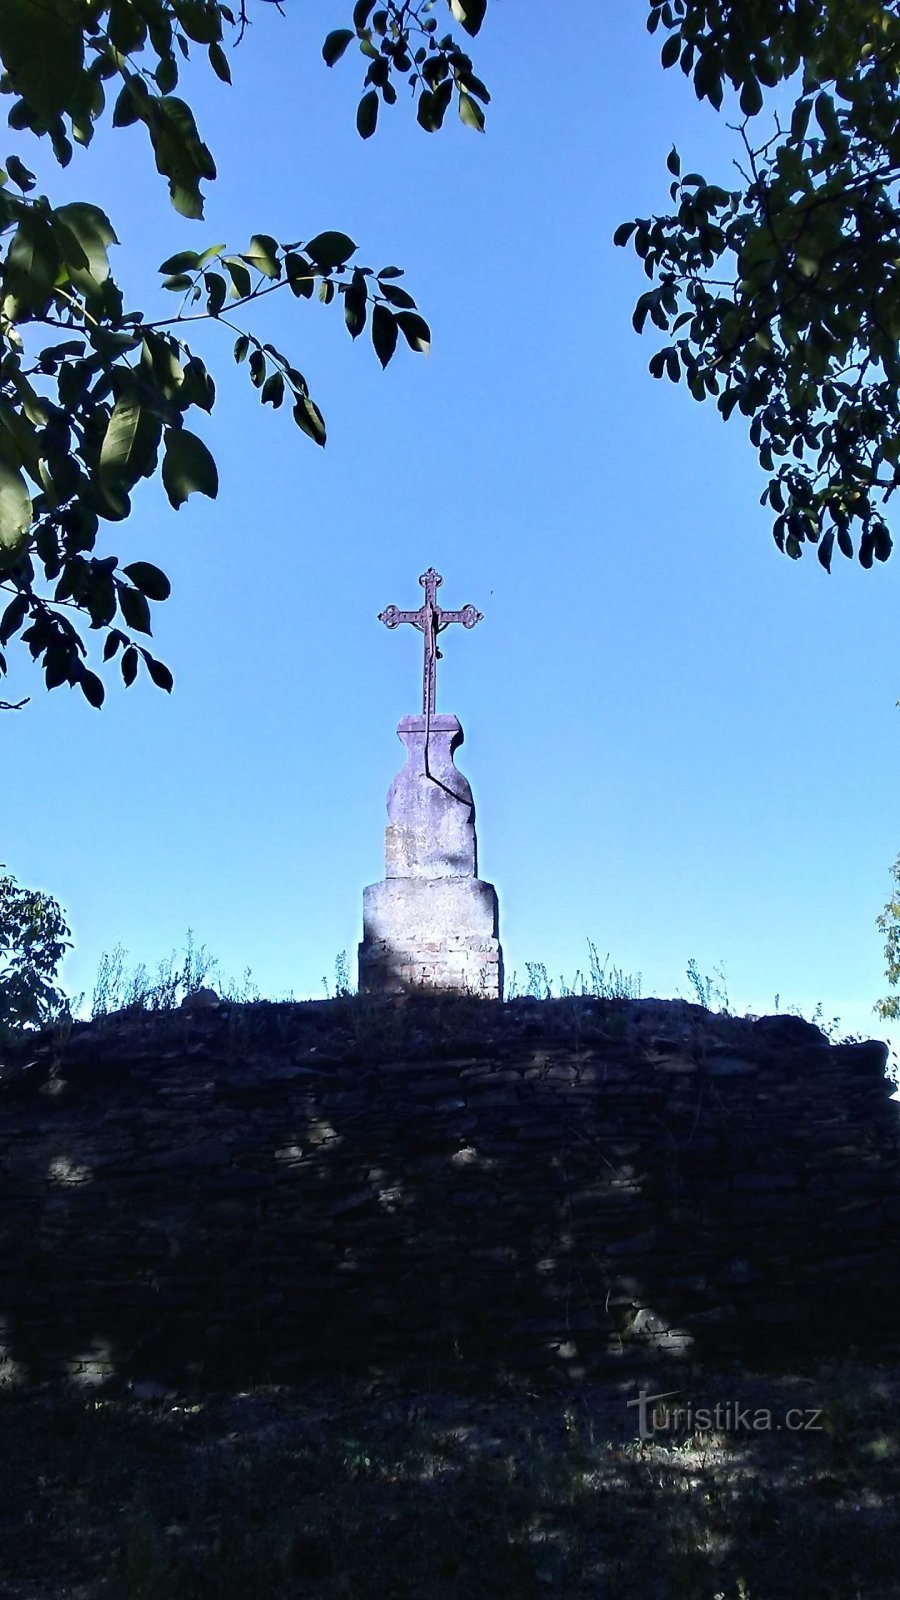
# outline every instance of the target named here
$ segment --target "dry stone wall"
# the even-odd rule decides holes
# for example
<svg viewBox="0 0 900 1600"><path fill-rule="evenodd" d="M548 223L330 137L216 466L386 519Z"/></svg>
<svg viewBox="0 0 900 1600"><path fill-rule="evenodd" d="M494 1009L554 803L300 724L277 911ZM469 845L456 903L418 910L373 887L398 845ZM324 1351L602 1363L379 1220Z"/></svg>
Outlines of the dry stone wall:
<svg viewBox="0 0 900 1600"><path fill-rule="evenodd" d="M0 1065L0 1378L27 1382L63 1373L82 1383L126 1376L209 1382L295 1379L311 1372L380 1369L444 1378L452 1372L581 1378L657 1353L792 1362L817 1354L894 1355L900 1348L900 1110L884 1077L885 1047L877 1043L832 1045L800 1018L725 1019L679 1002L514 1001L504 1006L437 996L411 1000L212 1007L77 1026L64 1046L44 1038Z"/></svg>

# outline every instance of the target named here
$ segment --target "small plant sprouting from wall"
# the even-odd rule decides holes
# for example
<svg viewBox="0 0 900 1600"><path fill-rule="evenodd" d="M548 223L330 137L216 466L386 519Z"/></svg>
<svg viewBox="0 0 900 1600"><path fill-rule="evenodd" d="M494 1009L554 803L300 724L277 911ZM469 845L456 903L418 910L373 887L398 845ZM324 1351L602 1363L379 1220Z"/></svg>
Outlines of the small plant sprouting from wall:
<svg viewBox="0 0 900 1600"><path fill-rule="evenodd" d="M527 980L524 990L520 990L516 971L510 975L506 984L506 998L509 1002L523 996L546 1001L552 998L639 999L641 995L642 974L631 974L618 967L609 965L609 954L601 961L596 943L588 939L589 964L587 976L579 969L570 981L561 974L555 989L545 962L525 962Z"/></svg>
<svg viewBox="0 0 900 1600"><path fill-rule="evenodd" d="M546 965L541 962L526 962L527 982L525 994L529 997L541 1000L550 998L552 991Z"/></svg>
<svg viewBox="0 0 900 1600"><path fill-rule="evenodd" d="M337 954L334 965L335 975L333 997L327 976L323 976L322 981L326 999L350 997L356 993L356 988L351 979L348 955L346 949Z"/></svg>
<svg viewBox="0 0 900 1600"><path fill-rule="evenodd" d="M181 956L175 951L159 962L152 976L144 962L128 969L126 949L120 944L101 955L91 1003L91 1016L96 1019L124 1009L155 1011L170 1011L204 987L215 987L221 998L241 1003L252 1003L260 998L259 991L248 966L239 982L221 979L218 961L203 944L195 945L192 930L187 931L185 948Z"/></svg>
<svg viewBox="0 0 900 1600"><path fill-rule="evenodd" d="M597 947L589 938L588 942L590 981L588 989L581 991L597 998L616 999L640 999L641 993L642 975L626 973L623 969L609 965L609 952L601 963L599 959Z"/></svg>
<svg viewBox="0 0 900 1600"><path fill-rule="evenodd" d="M695 958L690 958L687 965L687 976L693 990L697 1003L709 1011L716 1011L724 1015L729 1015L731 1010L724 965L720 963L711 974L702 974Z"/></svg>

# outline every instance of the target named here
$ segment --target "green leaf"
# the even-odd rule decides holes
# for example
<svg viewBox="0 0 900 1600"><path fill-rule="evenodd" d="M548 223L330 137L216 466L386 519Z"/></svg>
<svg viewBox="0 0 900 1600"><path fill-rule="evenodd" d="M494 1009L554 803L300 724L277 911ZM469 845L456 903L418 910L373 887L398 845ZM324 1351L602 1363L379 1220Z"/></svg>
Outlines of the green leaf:
<svg viewBox="0 0 900 1600"><path fill-rule="evenodd" d="M39 487L44 487L41 472L42 462L42 436L38 428L44 424L36 424L26 414L24 406L0 396L0 453L13 468L22 467Z"/></svg>
<svg viewBox="0 0 900 1600"><path fill-rule="evenodd" d="M314 270L311 264L303 257L293 252L287 252L285 259L285 273L292 292L296 297L311 298L314 290Z"/></svg>
<svg viewBox="0 0 900 1600"><path fill-rule="evenodd" d="M12 310L14 316L19 307L40 313L47 307L60 267L59 247L50 223L36 213L29 212L23 216L10 243L7 254L4 286L7 296L11 296L14 303Z"/></svg>
<svg viewBox="0 0 900 1600"><path fill-rule="evenodd" d="M380 292L384 298L399 309L415 309L415 302L413 298L407 291L392 283L379 281Z"/></svg>
<svg viewBox="0 0 900 1600"><path fill-rule="evenodd" d="M815 115L820 128L826 139L831 140L838 140L840 136L840 129L832 98L826 92L821 92L817 97L815 103Z"/></svg>
<svg viewBox="0 0 900 1600"><path fill-rule="evenodd" d="M383 368L387 366L395 351L398 337L397 323L393 314L388 307L380 303L376 303L373 308L372 323L372 335L373 345Z"/></svg>
<svg viewBox="0 0 900 1600"><path fill-rule="evenodd" d="M666 39L661 50L661 63L664 68L670 68L678 61L681 50L681 42L679 33L672 33Z"/></svg>
<svg viewBox="0 0 900 1600"><path fill-rule="evenodd" d="M212 412L215 400L215 385L203 362L196 356L191 356L184 366L184 379L176 399L180 409L185 410L192 406L196 406L208 413Z"/></svg>
<svg viewBox="0 0 900 1600"><path fill-rule="evenodd" d="M230 276L236 298L243 299L250 295L252 288L252 280L247 266L241 261L233 257L224 257L223 264Z"/></svg>
<svg viewBox="0 0 900 1600"><path fill-rule="evenodd" d="M420 95L417 108L417 120L420 126L428 132L434 132L441 128L453 94L453 79L449 75L433 92L423 89Z"/></svg>
<svg viewBox="0 0 900 1600"><path fill-rule="evenodd" d="M797 144L801 143L806 137L812 106L811 100L801 98L795 105L791 120L791 138Z"/></svg>
<svg viewBox="0 0 900 1600"><path fill-rule="evenodd" d="M232 80L230 68L228 62L221 45L215 41L209 45L208 54L209 60L218 78L229 85Z"/></svg>
<svg viewBox="0 0 900 1600"><path fill-rule="evenodd" d="M485 125L485 116L483 111L476 101L461 89L459 96L459 115L463 124L483 133Z"/></svg>
<svg viewBox="0 0 900 1600"><path fill-rule="evenodd" d="M101 485L113 491L129 491L141 477L149 477L155 471L161 430L159 419L142 405L134 391L128 390L117 400L110 417L100 450L99 465Z"/></svg>
<svg viewBox="0 0 900 1600"><path fill-rule="evenodd" d="M367 139L373 135L376 129L379 106L378 92L372 88L361 98L357 110L356 122L357 130L361 138Z"/></svg>
<svg viewBox="0 0 900 1600"><path fill-rule="evenodd" d="M399 311L396 316L396 321L411 349L427 356L430 351L431 338L429 326L417 312L407 311Z"/></svg>
<svg viewBox="0 0 900 1600"><path fill-rule="evenodd" d="M100 207L84 202L74 202L57 208L54 215L74 237L87 259L87 268L82 268L67 261L70 279L80 292L87 294L97 293L109 277L108 247L119 242L109 220ZM63 252L65 256L64 235L63 240Z"/></svg>
<svg viewBox="0 0 900 1600"><path fill-rule="evenodd" d="M754 77L749 77L743 85L740 96L740 106L746 116L751 117L759 113L763 105L763 98L762 89L758 80Z"/></svg>
<svg viewBox="0 0 900 1600"><path fill-rule="evenodd" d="M320 270L327 272L343 266L355 252L357 247L349 237L341 232L329 231L320 234L306 244L305 252Z"/></svg>
<svg viewBox="0 0 900 1600"><path fill-rule="evenodd" d="M28 600L25 594L19 592L7 605L0 620L0 643L7 644L12 636L19 630L28 613Z"/></svg>
<svg viewBox="0 0 900 1600"><path fill-rule="evenodd" d="M450 0L450 7L453 15L469 35L474 37L480 31L486 12L487 0Z"/></svg>
<svg viewBox="0 0 900 1600"><path fill-rule="evenodd" d="M817 556L820 563L826 571L830 572L834 541L835 536L833 530L829 530L824 536L817 548Z"/></svg>
<svg viewBox="0 0 900 1600"><path fill-rule="evenodd" d="M200 264L200 258L197 252L189 250L176 253L167 259L157 270L162 274L179 274L197 269Z"/></svg>
<svg viewBox="0 0 900 1600"><path fill-rule="evenodd" d="M203 219L203 200L199 185L202 180L213 180L217 174L211 152L200 139L192 111L185 101L169 96L158 99L149 99L141 112L148 129L154 150L157 168L169 181L169 191L175 209L188 218Z"/></svg>
<svg viewBox="0 0 900 1600"><path fill-rule="evenodd" d="M207 45L221 36L221 20L219 4L209 5L203 0L174 0L173 8L180 24L187 36L194 42Z"/></svg>
<svg viewBox="0 0 900 1600"><path fill-rule="evenodd" d="M308 396L301 396L293 408L293 417L299 428L319 445L324 446L326 442L326 431L323 418L317 406Z"/></svg>
<svg viewBox="0 0 900 1600"><path fill-rule="evenodd" d="M250 346L250 339L246 334L242 334L236 339L233 352L235 362L239 364L245 360Z"/></svg>
<svg viewBox="0 0 900 1600"><path fill-rule="evenodd" d="M138 80L127 78L119 94L114 107L112 120L114 128L132 125L141 119L142 107L146 102L146 89Z"/></svg>
<svg viewBox="0 0 900 1600"><path fill-rule="evenodd" d="M11 566L30 529L32 520L32 503L24 479L18 471L0 459L0 568Z"/></svg>
<svg viewBox="0 0 900 1600"><path fill-rule="evenodd" d="M329 33L324 42L322 49L322 57L330 68L340 60L354 36L353 31L348 29L338 29Z"/></svg>
<svg viewBox="0 0 900 1600"><path fill-rule="evenodd" d="M0 7L0 56L14 90L45 124L68 106L79 83L84 63L83 6L76 0L42 0L38 18L34 0L2 0Z"/></svg>
<svg viewBox="0 0 900 1600"><path fill-rule="evenodd" d="M170 95L177 85L179 75L178 66L173 54L162 56L155 71L154 77L158 88L163 95Z"/></svg>
<svg viewBox="0 0 900 1600"><path fill-rule="evenodd" d="M280 372L274 372L267 377L262 387L260 399L262 404L271 404L275 410L281 406L284 397L285 385L284 375Z"/></svg>
<svg viewBox="0 0 900 1600"><path fill-rule="evenodd" d="M268 279L278 279L281 274L281 267L278 258L278 245L275 239L267 235L254 235L251 240L249 250L242 255L245 261Z"/></svg>
<svg viewBox="0 0 900 1600"><path fill-rule="evenodd" d="M160 602L165 600L169 597L171 590L170 582L164 573L152 563L138 561L125 566L122 570L136 588L149 599Z"/></svg>
<svg viewBox="0 0 900 1600"><path fill-rule="evenodd" d="M367 312L367 296L365 287L354 284L347 288L344 294L344 304L345 322L349 332L354 339L361 333L365 325Z"/></svg>
<svg viewBox="0 0 900 1600"><path fill-rule="evenodd" d="M207 310L210 316L214 317L218 316L222 309L226 300L227 288L225 280L219 273L208 272L204 274L204 281L207 291Z"/></svg>
<svg viewBox="0 0 900 1600"><path fill-rule="evenodd" d="M20 189L24 193L29 193L35 186L36 180L34 174L29 171L15 154L10 154L6 160L6 169L9 177Z"/></svg>
<svg viewBox="0 0 900 1600"><path fill-rule="evenodd" d="M218 491L218 473L214 459L204 442L187 429L167 428L165 432L165 450L162 469L163 484L171 504L177 509L185 502L191 493L199 492L216 499Z"/></svg>
<svg viewBox="0 0 900 1600"><path fill-rule="evenodd" d="M887 527L883 524L878 524L874 530L874 551L876 559L880 562L884 562L889 558L892 548L892 540Z"/></svg>

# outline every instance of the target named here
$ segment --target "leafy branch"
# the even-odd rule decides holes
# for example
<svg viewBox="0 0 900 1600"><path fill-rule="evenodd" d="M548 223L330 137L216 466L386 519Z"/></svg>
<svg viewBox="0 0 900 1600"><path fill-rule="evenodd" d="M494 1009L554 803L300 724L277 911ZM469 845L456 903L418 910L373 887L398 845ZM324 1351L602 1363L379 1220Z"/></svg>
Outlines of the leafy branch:
<svg viewBox="0 0 900 1600"><path fill-rule="evenodd" d="M67 682L98 707L105 695L76 624L79 613L103 639L103 662L118 658L124 684L133 682L142 661L153 683L170 690L172 674L134 635L151 636L151 606L168 598L169 581L155 564L95 553L103 524L127 521L138 484L157 475L176 510L194 493L216 497L219 473L209 444L187 423L195 411L211 415L217 397L213 377L183 337L198 320L222 325L233 336L233 360L244 365L262 403L277 410L287 402L296 426L320 447L326 440L326 426L306 378L286 354L258 337L244 319L265 296L284 289L297 299L339 304L353 340L368 327L377 359L386 367L402 340L415 353L428 353L431 334L397 268L356 265L357 245L344 233L330 230L304 242L281 244L267 233L254 233L246 250L180 251L160 267L163 289L181 298L174 314L151 317L127 308L110 266L110 250L118 241L111 221L99 207L81 199L53 207L15 152L0 170L0 586L10 597L0 618L0 647L18 639L41 664L48 689ZM248 3L235 12L217 0L5 0L0 8L0 94L10 97L9 126L48 138L60 167L69 164L74 143L88 144L104 115L118 128L142 123L176 211L191 219L203 218L203 186L216 178L215 162L186 103L175 96L182 64L199 48L222 83L232 81L223 46L227 28L238 44L251 20ZM438 37L433 0L377 7L361 0L340 50L330 34L323 53L332 65L355 33L366 62L365 111L356 120L363 138L375 131L370 99L396 102L392 73L409 72L422 127L436 128L455 88L463 121L480 128L488 95L451 33ZM451 13L470 36L481 29L487 0L447 0ZM8 666L0 650L0 677Z"/></svg>
<svg viewBox="0 0 900 1600"><path fill-rule="evenodd" d="M747 166L736 163L741 185L726 189L693 172L683 176L677 150L668 159L672 213L621 225L614 242L633 245L654 287L639 297L633 321L639 333L648 320L672 338L649 361L652 376L685 382L694 399L714 397L722 417L744 414L763 469L769 476L761 501L772 509L774 540L793 559L811 542L827 571L835 548L867 565L888 559L892 546L885 507L900 483L900 83L900 24L893 6L843 0L840 7L763 0L750 11L733 0L651 0L648 27L665 31L661 64L681 67L700 96L720 108L729 83L744 113L739 129ZM759 139L751 136L767 90L803 71L789 125Z"/></svg>

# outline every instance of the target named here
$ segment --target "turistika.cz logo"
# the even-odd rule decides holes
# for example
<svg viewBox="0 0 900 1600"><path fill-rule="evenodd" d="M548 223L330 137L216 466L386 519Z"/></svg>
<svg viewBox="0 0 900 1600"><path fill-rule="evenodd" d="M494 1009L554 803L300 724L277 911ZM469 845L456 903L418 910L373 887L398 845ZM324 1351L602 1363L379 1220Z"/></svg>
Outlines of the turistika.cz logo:
<svg viewBox="0 0 900 1600"><path fill-rule="evenodd" d="M780 1414L767 1407L744 1405L738 1400L719 1401L713 1406L700 1406L689 1400L677 1405L666 1404L681 1394L679 1390L653 1394L641 1388L636 1397L627 1401L627 1407L637 1407L640 1439L648 1440L667 1434L717 1432L733 1434L784 1431L799 1433L823 1431L822 1410L814 1408L790 1408Z"/></svg>

